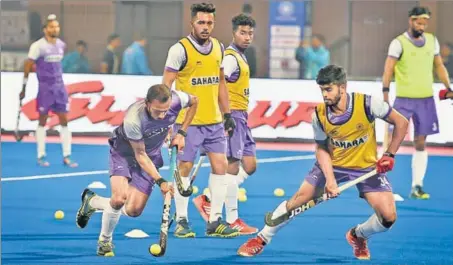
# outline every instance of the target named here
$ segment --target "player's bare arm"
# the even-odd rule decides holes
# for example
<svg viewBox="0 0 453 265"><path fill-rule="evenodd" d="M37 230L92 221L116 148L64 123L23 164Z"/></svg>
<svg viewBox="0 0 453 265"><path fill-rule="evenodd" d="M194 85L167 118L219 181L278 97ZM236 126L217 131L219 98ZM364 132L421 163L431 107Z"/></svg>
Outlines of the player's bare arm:
<svg viewBox="0 0 453 265"><path fill-rule="evenodd" d="M173 84L177 77L178 72L168 71L170 70L165 69L163 75L163 82L161 82L167 86L167 87L171 88Z"/></svg>
<svg viewBox="0 0 453 265"><path fill-rule="evenodd" d="M445 88L450 88L450 83L449 74L442 60L442 58L440 55L436 55L434 58L434 66L436 74L440 81L444 84Z"/></svg>
<svg viewBox="0 0 453 265"><path fill-rule="evenodd" d="M385 62L383 77L383 91L384 101L388 103L389 101L389 89L394 73L394 69L397 62L397 59L393 57L389 56L388 56Z"/></svg>
<svg viewBox="0 0 453 265"><path fill-rule="evenodd" d="M339 195L337 183L334 175L332 163L331 154L329 148L328 138L322 141L316 141L316 158L320 166L320 167L326 178L326 191L330 197L335 197Z"/></svg>
<svg viewBox="0 0 453 265"><path fill-rule="evenodd" d="M34 64L34 62L32 59L28 59L25 61L24 68L24 74L22 90L20 94L20 99L23 99L25 96L26 85L28 80L29 73L30 73Z"/></svg>
<svg viewBox="0 0 453 265"><path fill-rule="evenodd" d="M226 81L223 68L220 70L219 89L219 105L222 112L223 113L230 113L229 102L228 87L227 89Z"/></svg>
<svg viewBox="0 0 453 265"><path fill-rule="evenodd" d="M394 125L394 130L392 135L392 139L387 150L387 152L388 152L394 155L398 150L406 134L409 122L408 121L405 117L395 110L393 108L392 110L386 119L387 122Z"/></svg>
<svg viewBox="0 0 453 265"><path fill-rule="evenodd" d="M165 193L171 190L172 194L173 193L173 189L171 187L161 176L157 170L154 164L146 153L144 141L129 141L133 149L135 157L141 168L149 175L153 178L156 183L160 186L162 193Z"/></svg>
<svg viewBox="0 0 453 265"><path fill-rule="evenodd" d="M174 146L175 144L178 148L178 151L182 151L185 145L185 141L184 138L185 138L187 134L186 133L188 128L196 114L198 106L198 98L194 96L190 95L189 94L190 99L189 100L189 107L186 113L185 118L178 132L172 141L171 145Z"/></svg>

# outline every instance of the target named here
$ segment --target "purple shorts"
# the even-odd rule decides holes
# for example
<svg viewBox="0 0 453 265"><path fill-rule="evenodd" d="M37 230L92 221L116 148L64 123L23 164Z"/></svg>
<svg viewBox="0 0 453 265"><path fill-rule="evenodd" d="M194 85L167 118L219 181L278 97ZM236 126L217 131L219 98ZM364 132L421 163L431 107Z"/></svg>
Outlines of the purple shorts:
<svg viewBox="0 0 453 265"><path fill-rule="evenodd" d="M68 96L66 89L64 88L58 88L54 89L46 88L44 89L40 88L38 92L37 99L37 110L39 114L46 115L48 114L49 110L56 113L66 113L69 111Z"/></svg>
<svg viewBox="0 0 453 265"><path fill-rule="evenodd" d="M236 123L236 127L232 137L228 139L228 146L227 155L230 159L231 157L236 159L241 160L243 156L256 156L256 145L251 133L251 131L247 124L248 115L246 111L238 111L232 110L231 114Z"/></svg>
<svg viewBox="0 0 453 265"><path fill-rule="evenodd" d="M425 135L430 135L439 133L439 127L438 118L436 110L435 102L433 97L427 98L405 98L397 97L392 107L399 112L409 120L412 119L414 126L414 136Z"/></svg>
<svg viewBox="0 0 453 265"><path fill-rule="evenodd" d="M185 140L185 146L182 154L178 154L178 160L188 162L193 162L195 159L200 148L207 153L226 153L227 146L225 133L223 123L210 125L200 126L189 126L187 132L187 136ZM181 127L179 124L175 124L173 130L173 134L174 136Z"/></svg>
<svg viewBox="0 0 453 265"><path fill-rule="evenodd" d="M112 148L111 147L109 158L109 170L110 176L121 176L125 177L129 180L129 184L133 186L146 195L150 195L153 189L154 184L154 180L143 170L141 168L134 156L122 156L119 152ZM163 166L163 161L160 150L160 149L151 156L149 156L156 167L158 169Z"/></svg>
<svg viewBox="0 0 453 265"><path fill-rule="evenodd" d="M373 192L392 192L392 188L385 174L378 174L356 185L356 186L362 198L364 193ZM336 180L338 184L344 182L348 181L353 180L365 174L374 169L360 170L354 170L348 169L334 168L334 173ZM324 174L320 168L318 163L315 164L305 179L309 183L315 187L324 188L326 181Z"/></svg>

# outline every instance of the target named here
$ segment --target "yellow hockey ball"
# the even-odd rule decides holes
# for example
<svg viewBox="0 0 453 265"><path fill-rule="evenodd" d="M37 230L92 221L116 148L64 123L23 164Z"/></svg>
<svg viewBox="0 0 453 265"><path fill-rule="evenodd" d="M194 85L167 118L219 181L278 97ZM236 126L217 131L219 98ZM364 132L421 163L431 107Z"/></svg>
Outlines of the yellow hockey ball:
<svg viewBox="0 0 453 265"><path fill-rule="evenodd" d="M244 202L247 201L247 197L245 193L239 193L238 195L238 199L240 202Z"/></svg>
<svg viewBox="0 0 453 265"><path fill-rule="evenodd" d="M276 188L274 191L274 195L278 197L280 197L284 196L285 193L284 190L280 188Z"/></svg>
<svg viewBox="0 0 453 265"><path fill-rule="evenodd" d="M160 254L161 253L161 249L160 245L156 244L153 244L150 248L150 250L149 250L151 254L155 256Z"/></svg>
<svg viewBox="0 0 453 265"><path fill-rule="evenodd" d="M203 191L203 194L207 196L208 194L209 196L210 192L209 188L205 188Z"/></svg>
<svg viewBox="0 0 453 265"><path fill-rule="evenodd" d="M195 195L198 194L199 190L197 186L196 186L191 187L193 188L193 193L191 193Z"/></svg>
<svg viewBox="0 0 453 265"><path fill-rule="evenodd" d="M64 218L64 212L60 210L56 211L54 215L55 219L60 220Z"/></svg>
<svg viewBox="0 0 453 265"><path fill-rule="evenodd" d="M247 192L245 188L239 188L238 192L241 193L246 194Z"/></svg>

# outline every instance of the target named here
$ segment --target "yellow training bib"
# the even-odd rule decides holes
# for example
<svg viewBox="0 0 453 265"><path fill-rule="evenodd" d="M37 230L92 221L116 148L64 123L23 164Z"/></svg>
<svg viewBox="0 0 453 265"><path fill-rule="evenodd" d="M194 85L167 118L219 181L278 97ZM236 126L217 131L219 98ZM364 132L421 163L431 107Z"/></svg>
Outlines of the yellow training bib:
<svg viewBox="0 0 453 265"><path fill-rule="evenodd" d="M239 75L238 79L234 82L227 82L228 92L229 90L230 110L242 110L246 111L248 109L249 97L249 90L250 72L248 63L244 59L239 52L230 47L225 50L225 56L230 55L234 56L238 63L239 71Z"/></svg>
<svg viewBox="0 0 453 265"><path fill-rule="evenodd" d="M332 155L333 166L351 169L363 169L375 166L377 159L377 147L375 131L375 122L368 119L365 109L365 94L352 93L352 113L349 119L342 124L335 125L330 122L327 116L327 108L325 104L321 104L316 107L316 114L324 131L329 138L329 148L333 150Z"/></svg>
<svg viewBox="0 0 453 265"><path fill-rule="evenodd" d="M218 101L219 89L220 69L223 56L220 42L214 38L209 38L212 43L212 48L209 54L202 54L197 50L188 38L183 38L180 42L185 49L187 61L183 69L178 72L176 83L176 89L198 97L199 103L197 111L191 125L206 125L219 123L223 121ZM175 123L182 124L184 120L186 109L182 109Z"/></svg>

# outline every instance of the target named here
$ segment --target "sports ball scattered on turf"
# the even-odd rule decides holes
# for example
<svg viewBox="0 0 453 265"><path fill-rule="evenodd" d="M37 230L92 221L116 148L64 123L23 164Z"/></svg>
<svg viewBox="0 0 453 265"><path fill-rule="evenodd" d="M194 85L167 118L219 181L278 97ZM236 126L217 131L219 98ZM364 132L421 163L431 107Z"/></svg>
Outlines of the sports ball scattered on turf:
<svg viewBox="0 0 453 265"><path fill-rule="evenodd" d="M203 191L203 193L206 197L210 192L209 188L205 188Z"/></svg>
<svg viewBox="0 0 453 265"><path fill-rule="evenodd" d="M197 186L193 186L193 193L191 193L195 195L198 194L199 190Z"/></svg>
<svg viewBox="0 0 453 265"><path fill-rule="evenodd" d="M276 188L274 191L274 195L278 197L280 197L284 196L285 193L284 190L280 188Z"/></svg>
<svg viewBox="0 0 453 265"><path fill-rule="evenodd" d="M56 211L54 215L55 219L60 220L64 218L64 212L60 210Z"/></svg>
<svg viewBox="0 0 453 265"><path fill-rule="evenodd" d="M160 245L156 244L153 244L150 248L149 250L152 255L156 256L160 254L161 253L161 249Z"/></svg>
<svg viewBox="0 0 453 265"><path fill-rule="evenodd" d="M238 199L240 202L244 202L247 201L247 197L245 193L239 193L238 195Z"/></svg>
<svg viewBox="0 0 453 265"><path fill-rule="evenodd" d="M239 190L239 193L243 193L246 194L247 192L245 188L239 188L238 192Z"/></svg>

